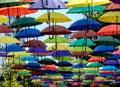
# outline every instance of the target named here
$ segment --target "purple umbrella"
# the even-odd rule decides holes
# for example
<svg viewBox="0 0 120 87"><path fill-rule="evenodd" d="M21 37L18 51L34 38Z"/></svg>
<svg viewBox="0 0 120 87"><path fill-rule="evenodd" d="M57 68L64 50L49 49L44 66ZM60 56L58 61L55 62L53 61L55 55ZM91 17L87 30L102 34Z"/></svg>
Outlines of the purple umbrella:
<svg viewBox="0 0 120 87"><path fill-rule="evenodd" d="M31 75L30 80L36 79L40 79L40 77L35 75L33 76L32 77Z"/></svg>
<svg viewBox="0 0 120 87"><path fill-rule="evenodd" d="M120 0L109 0L112 1L113 3L120 4Z"/></svg>
<svg viewBox="0 0 120 87"><path fill-rule="evenodd" d="M50 54L54 57L58 57L65 56L71 56L71 53L68 51L60 50L62 51L55 51L51 53L53 54Z"/></svg>
<svg viewBox="0 0 120 87"><path fill-rule="evenodd" d="M28 51L27 49L27 52L38 53L43 53L47 52L46 49L47 48L35 47L31 47L31 49L30 47Z"/></svg>
<svg viewBox="0 0 120 87"><path fill-rule="evenodd" d="M119 64L120 63L116 60L108 60L103 64L107 65L111 65L118 66Z"/></svg>

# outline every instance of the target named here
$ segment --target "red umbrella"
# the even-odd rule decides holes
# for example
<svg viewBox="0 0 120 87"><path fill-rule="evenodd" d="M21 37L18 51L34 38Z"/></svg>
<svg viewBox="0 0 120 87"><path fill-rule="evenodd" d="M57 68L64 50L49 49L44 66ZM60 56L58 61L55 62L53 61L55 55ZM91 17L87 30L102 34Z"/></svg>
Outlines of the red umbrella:
<svg viewBox="0 0 120 87"><path fill-rule="evenodd" d="M91 53L87 52L83 52L85 53L81 52L72 52L72 54L71 52L72 56L78 57L83 56L87 56Z"/></svg>
<svg viewBox="0 0 120 87"><path fill-rule="evenodd" d="M16 6L12 7L2 8L0 9L0 13L1 15L12 16L20 16L30 14L37 12L37 10L28 10L29 5L27 6Z"/></svg>
<svg viewBox="0 0 120 87"><path fill-rule="evenodd" d="M71 34L71 31L69 30L67 30L67 28L63 26L57 25L53 26L52 26L44 28L41 32L42 34L53 35L58 35Z"/></svg>
<svg viewBox="0 0 120 87"><path fill-rule="evenodd" d="M120 9L120 4L112 3L108 5L105 9L105 11L119 11Z"/></svg>
<svg viewBox="0 0 120 87"><path fill-rule="evenodd" d="M45 70L57 70L57 67L54 65L42 65L42 68Z"/></svg>
<svg viewBox="0 0 120 87"><path fill-rule="evenodd" d="M52 54L50 52L46 52L44 53L34 53L31 55L36 56L50 56Z"/></svg>
<svg viewBox="0 0 120 87"><path fill-rule="evenodd" d="M39 47L46 48L47 47L42 41L38 40L30 40L28 41L22 44L24 45L21 46L26 47Z"/></svg>
<svg viewBox="0 0 120 87"><path fill-rule="evenodd" d="M76 39L80 38L91 37L96 36L96 32L95 32L92 30L88 30L88 32L84 30L82 31L80 31L76 32L70 36L70 39L78 38Z"/></svg>
<svg viewBox="0 0 120 87"><path fill-rule="evenodd" d="M95 56L91 57L88 61L89 62L105 62L106 61L105 57L100 57Z"/></svg>
<svg viewBox="0 0 120 87"><path fill-rule="evenodd" d="M99 87L99 85L97 84L91 84L90 87Z"/></svg>
<svg viewBox="0 0 120 87"><path fill-rule="evenodd" d="M12 66L11 69L17 70L26 69L23 64L16 64Z"/></svg>
<svg viewBox="0 0 120 87"><path fill-rule="evenodd" d="M13 30L7 26L3 25L0 25L0 33L13 33L15 31Z"/></svg>
<svg viewBox="0 0 120 87"><path fill-rule="evenodd" d="M104 26L104 27L100 29L97 33L98 36L108 36L120 34L120 25L115 24L111 24L111 25Z"/></svg>

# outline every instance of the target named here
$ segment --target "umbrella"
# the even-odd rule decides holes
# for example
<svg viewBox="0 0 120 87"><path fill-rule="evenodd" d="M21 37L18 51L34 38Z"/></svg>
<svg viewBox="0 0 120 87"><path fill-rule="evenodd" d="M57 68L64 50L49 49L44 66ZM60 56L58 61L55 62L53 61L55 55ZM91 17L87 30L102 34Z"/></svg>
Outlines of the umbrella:
<svg viewBox="0 0 120 87"><path fill-rule="evenodd" d="M101 67L103 66L103 64L96 62L91 62L86 65L89 69L90 68Z"/></svg>
<svg viewBox="0 0 120 87"><path fill-rule="evenodd" d="M106 61L105 57L100 57L94 56L90 58L89 57L88 62L105 62Z"/></svg>
<svg viewBox="0 0 120 87"><path fill-rule="evenodd" d="M24 67L29 68L41 68L40 64L39 64L35 62L30 62L24 65L26 66Z"/></svg>
<svg viewBox="0 0 120 87"><path fill-rule="evenodd" d="M84 64L76 64L71 67L73 68L86 68L86 65Z"/></svg>
<svg viewBox="0 0 120 87"><path fill-rule="evenodd" d="M20 41L15 38L8 36L1 36L0 39L0 43L4 43L8 44L13 43L20 43Z"/></svg>
<svg viewBox="0 0 120 87"><path fill-rule="evenodd" d="M108 5L105 9L105 11L119 11L120 9L120 4L112 3Z"/></svg>
<svg viewBox="0 0 120 87"><path fill-rule="evenodd" d="M58 50L53 52L52 51L51 56L56 57L69 56L71 56L71 53L70 52L65 50L66 51L62 50L58 51Z"/></svg>
<svg viewBox="0 0 120 87"><path fill-rule="evenodd" d="M85 59L80 59L82 58L78 59L75 59L70 62L73 64L84 64L84 65L88 63Z"/></svg>
<svg viewBox="0 0 120 87"><path fill-rule="evenodd" d="M68 7L72 7L85 6L92 6L99 5L106 4L110 3L109 0L98 0L100 1L96 0L92 0L94 1L88 0L81 1L77 0L71 0L65 5Z"/></svg>
<svg viewBox="0 0 120 87"><path fill-rule="evenodd" d="M81 19L74 22L68 29L71 30L75 31L78 30L86 30L97 29L103 26L100 24L100 23L93 19L89 18L85 19Z"/></svg>
<svg viewBox="0 0 120 87"><path fill-rule="evenodd" d="M120 63L116 60L108 60L103 64L108 65L118 66L119 64Z"/></svg>
<svg viewBox="0 0 120 87"><path fill-rule="evenodd" d="M84 46L93 46L97 45L93 43L92 40L84 38L80 39L78 39L70 44L71 47L75 47Z"/></svg>
<svg viewBox="0 0 120 87"><path fill-rule="evenodd" d="M108 36L120 34L120 26L116 24L112 24L105 26L100 29L97 33L97 35L102 36Z"/></svg>
<svg viewBox="0 0 120 87"><path fill-rule="evenodd" d="M55 57L54 59L58 61L72 61L70 60L74 59L69 56L64 56L60 57Z"/></svg>
<svg viewBox="0 0 120 87"><path fill-rule="evenodd" d="M119 20L120 12L118 11L113 11L115 12L110 11L108 12L107 12L102 15L98 18L99 21L107 23L120 23L120 18Z"/></svg>
<svg viewBox="0 0 120 87"><path fill-rule="evenodd" d="M34 56L24 56L26 57L21 57L20 60L25 61L38 61L40 59L38 57Z"/></svg>
<svg viewBox="0 0 120 87"><path fill-rule="evenodd" d="M18 70L25 69L24 65L22 64L14 64L16 65L12 65L11 68L11 69Z"/></svg>
<svg viewBox="0 0 120 87"><path fill-rule="evenodd" d="M88 30L87 33L84 29L83 31L79 31L74 33L70 36L70 39L76 39L74 38L78 39L81 38L92 37L96 36L96 32L95 32L92 30Z"/></svg>
<svg viewBox="0 0 120 87"><path fill-rule="evenodd" d="M13 30L7 26L3 25L0 25L0 33L13 33L15 31Z"/></svg>
<svg viewBox="0 0 120 87"><path fill-rule="evenodd" d="M84 13L91 12L91 14L94 9L94 12L101 11L103 11L105 7L103 6L96 6L92 7L94 6L91 6L87 7L89 6L86 6L82 7L74 7L68 10L67 13Z"/></svg>
<svg viewBox="0 0 120 87"><path fill-rule="evenodd" d="M73 66L70 62L66 61L59 61L57 64L56 62L56 66L63 67Z"/></svg>
<svg viewBox="0 0 120 87"><path fill-rule="evenodd" d="M27 52L38 53L43 53L47 52L45 48L37 47L31 47L33 48L29 48L27 51Z"/></svg>
<svg viewBox="0 0 120 87"><path fill-rule="evenodd" d="M40 22L46 22L55 23L68 22L72 20L65 15L61 13L57 12L50 12L50 19L48 19L48 14L47 13L40 15L37 19L36 17L35 21Z"/></svg>
<svg viewBox="0 0 120 87"><path fill-rule="evenodd" d="M0 11L1 15L12 16L20 16L29 14L37 12L37 10L28 10L29 4L28 7L26 6L27 7L23 6L17 6L5 8L1 8Z"/></svg>
<svg viewBox="0 0 120 87"><path fill-rule="evenodd" d="M85 56L89 56L91 54L88 52L73 52L72 51L71 56L76 57ZM75 51L75 50L74 49L74 51Z"/></svg>
<svg viewBox="0 0 120 87"><path fill-rule="evenodd" d="M120 4L119 0L109 0L115 3Z"/></svg>
<svg viewBox="0 0 120 87"><path fill-rule="evenodd" d="M57 47L56 51L57 50L70 50L71 48L64 44L59 44L58 42ZM55 45L52 45L48 47L47 50L49 51L53 51L54 48L55 50Z"/></svg>
<svg viewBox="0 0 120 87"><path fill-rule="evenodd" d="M57 67L54 65L42 65L41 67L45 70L57 70Z"/></svg>
<svg viewBox="0 0 120 87"><path fill-rule="evenodd" d="M100 69L102 70L106 70L104 71L111 70L115 70L119 69L112 65L105 65L107 66L104 66Z"/></svg>
<svg viewBox="0 0 120 87"><path fill-rule="evenodd" d="M47 47L43 42L39 40L33 40L35 39L31 40L30 40L22 44L24 45L21 46L26 47L39 47L46 48Z"/></svg>
<svg viewBox="0 0 120 87"><path fill-rule="evenodd" d="M59 36L56 36L52 38L53 39L48 38L43 41L45 43L70 43L70 41L63 37Z"/></svg>
<svg viewBox="0 0 120 87"><path fill-rule="evenodd" d="M39 1L34 3L28 8L31 9L40 9L44 10L45 9L50 9L48 10L53 9L61 9L65 7L65 3L60 0L53 0L49 1L49 0L48 1L44 0L40 1L42 0L37 0Z"/></svg>
<svg viewBox="0 0 120 87"><path fill-rule="evenodd" d="M105 45L118 46L120 43L120 41L118 39L111 36L104 36L100 37L97 39L92 42L94 42L99 45ZM108 32L109 32L109 31L108 30Z"/></svg>
<svg viewBox="0 0 120 87"><path fill-rule="evenodd" d="M24 51L26 50L22 47L18 45L14 44L10 45L7 45L4 49L3 47L2 52L15 52L20 51Z"/></svg>
<svg viewBox="0 0 120 87"><path fill-rule="evenodd" d="M71 34L71 31L67 30L67 28L63 26L57 25L53 26L51 26L44 28L41 32L42 34L51 35L58 35Z"/></svg>
<svg viewBox="0 0 120 87"><path fill-rule="evenodd" d="M6 17L2 15L0 15L0 23L7 22L9 22L9 19Z"/></svg>
<svg viewBox="0 0 120 87"><path fill-rule="evenodd" d="M37 29L31 28L26 28L28 29L24 29L18 32L15 36L17 38L29 38L32 37L30 38L42 36L44 35L39 33L41 32Z"/></svg>
<svg viewBox="0 0 120 87"><path fill-rule="evenodd" d="M50 58L45 58L41 59L37 62L41 64L45 64L48 65L46 64L51 65L56 64L56 61Z"/></svg>
<svg viewBox="0 0 120 87"><path fill-rule="evenodd" d="M37 22L36 23L35 18L31 17L22 17L20 18L15 20L11 23L11 27L14 28L18 28L19 25L20 28L24 27L28 27L38 25L43 23Z"/></svg>

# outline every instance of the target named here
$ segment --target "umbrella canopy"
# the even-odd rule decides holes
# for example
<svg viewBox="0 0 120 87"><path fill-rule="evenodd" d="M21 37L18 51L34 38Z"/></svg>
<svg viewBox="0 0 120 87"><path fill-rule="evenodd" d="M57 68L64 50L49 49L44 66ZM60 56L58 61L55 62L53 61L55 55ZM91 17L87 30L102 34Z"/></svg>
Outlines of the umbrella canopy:
<svg viewBox="0 0 120 87"><path fill-rule="evenodd" d="M104 36L100 37L98 39L94 40L95 43L99 45L105 45L118 46L120 43L120 41L118 39L111 36Z"/></svg>
<svg viewBox="0 0 120 87"><path fill-rule="evenodd" d="M31 9L44 9L42 10L47 9L58 9L65 8L65 3L60 0L47 0L49 1L44 0L40 1L42 0L37 0L39 1L34 3L28 8Z"/></svg>
<svg viewBox="0 0 120 87"><path fill-rule="evenodd" d="M91 54L88 52L73 52L72 51L71 56L76 57L85 56L89 56ZM75 50L74 49L74 51L75 51ZM91 50L91 52L92 52L92 51Z"/></svg>
<svg viewBox="0 0 120 87"><path fill-rule="evenodd" d="M53 39L48 38L44 40L44 43L71 43L69 42L71 41L67 40L68 39L60 36L56 36L52 38Z"/></svg>
<svg viewBox="0 0 120 87"><path fill-rule="evenodd" d="M25 61L38 61L40 59L38 57L34 56L27 56L20 58L20 60Z"/></svg>
<svg viewBox="0 0 120 87"><path fill-rule="evenodd" d="M42 65L41 67L45 70L57 70L57 67L54 65Z"/></svg>
<svg viewBox="0 0 120 87"><path fill-rule="evenodd" d="M68 29L71 30L75 31L78 30L86 30L97 29L103 26L97 21L93 19L87 18L89 19L81 19L74 22Z"/></svg>
<svg viewBox="0 0 120 87"><path fill-rule="evenodd" d="M0 39L0 43L4 43L8 44L13 43L20 43L20 41L15 38L8 36L1 36Z"/></svg>
<svg viewBox="0 0 120 87"><path fill-rule="evenodd" d="M116 60L108 60L103 64L108 65L118 66L119 64L120 63Z"/></svg>
<svg viewBox="0 0 120 87"><path fill-rule="evenodd" d="M70 50L71 48L64 44L57 44L57 49L55 50ZM48 51L52 51L56 48L55 45L52 45L47 48Z"/></svg>
<svg viewBox="0 0 120 87"><path fill-rule="evenodd" d="M75 64L71 67L74 68L86 68L86 65L84 64Z"/></svg>
<svg viewBox="0 0 120 87"><path fill-rule="evenodd" d="M85 59L75 59L70 62L73 64L84 64L84 65L88 63Z"/></svg>
<svg viewBox="0 0 120 87"><path fill-rule="evenodd" d="M25 49L19 45L13 44L11 45L7 45L4 49L3 47L2 52L14 52L21 51L25 51Z"/></svg>
<svg viewBox="0 0 120 87"><path fill-rule="evenodd" d="M99 21L107 23L120 23L120 17L119 19L120 13L119 11L113 11L115 12L109 11L111 12L107 12L102 15L98 18Z"/></svg>
<svg viewBox="0 0 120 87"><path fill-rule="evenodd" d="M11 24L12 29L13 28L17 28L20 27L20 28L24 27L28 27L38 25L43 23L37 22L36 23L35 18L31 17L21 17L21 18L14 20Z"/></svg>
<svg viewBox="0 0 120 87"><path fill-rule="evenodd" d="M0 15L0 23L7 22L9 22L9 19L6 17L2 15Z"/></svg>
<svg viewBox="0 0 120 87"><path fill-rule="evenodd" d="M94 6L89 6L89 9L88 6L83 6L85 7L74 7L68 10L67 13L84 13L91 12L91 14L94 10L94 12L99 11L103 11L105 7L103 6L96 6L92 7Z"/></svg>
<svg viewBox="0 0 120 87"><path fill-rule="evenodd" d="M26 51L30 53L30 52L33 53L43 53L47 52L46 49L47 48L35 47L31 47L33 48L30 48Z"/></svg>
<svg viewBox="0 0 120 87"><path fill-rule="evenodd" d="M112 3L108 5L105 9L105 11L119 11L120 9L120 4Z"/></svg>
<svg viewBox="0 0 120 87"><path fill-rule="evenodd" d="M30 62L24 65L26 66L24 67L29 68L41 68L40 64L39 64L35 62Z"/></svg>
<svg viewBox="0 0 120 87"><path fill-rule="evenodd" d="M96 62L90 62L92 63L88 63L86 66L89 68L98 67L102 67L103 65L103 64Z"/></svg>
<svg viewBox="0 0 120 87"><path fill-rule="evenodd" d="M119 69L112 65L107 65L103 67L100 69L105 71L109 70L107 71L111 70L115 70Z"/></svg>
<svg viewBox="0 0 120 87"><path fill-rule="evenodd" d="M1 15L12 16L20 16L29 14L37 12L37 10L28 10L28 9L27 5L26 7L22 6L15 6L13 7L5 8L1 8L0 11Z"/></svg>
<svg viewBox="0 0 120 87"><path fill-rule="evenodd" d="M50 58L44 58L40 60L37 62L41 64L51 65L56 64L56 61Z"/></svg>
<svg viewBox="0 0 120 87"><path fill-rule="evenodd" d="M60 57L55 57L54 59L58 61L72 61L70 60L74 59L69 56L64 56Z"/></svg>
<svg viewBox="0 0 120 87"><path fill-rule="evenodd" d="M89 60L88 58L88 62L105 62L106 61L105 57L100 57L95 56L91 57Z"/></svg>
<svg viewBox="0 0 120 87"><path fill-rule="evenodd" d="M92 40L84 38L80 39L78 39L70 44L71 47L75 47L84 46L95 46L96 44L92 42Z"/></svg>
<svg viewBox="0 0 120 87"><path fill-rule="evenodd" d="M35 21L40 22L48 22L55 23L68 22L72 20L65 15L61 13L57 12L51 12L49 13L50 15L50 19L48 19L48 14L47 13L40 15L37 19L36 17Z"/></svg>
<svg viewBox="0 0 120 87"><path fill-rule="evenodd" d="M18 70L25 69L25 66L22 64L14 64L16 65L12 65L11 68L11 69Z"/></svg>
<svg viewBox="0 0 120 87"><path fill-rule="evenodd" d="M95 5L93 6L98 5L107 4L111 2L108 0L99 0L101 1L96 0L90 1L92 0L86 0L82 1L76 0L71 0L65 5L68 7L72 7L85 6L89 6L87 5L91 6Z"/></svg>
<svg viewBox="0 0 120 87"><path fill-rule="evenodd" d="M22 44L24 45L21 46L26 47L37 47L46 48L47 47L46 44L45 45L42 41L38 40L33 40L35 39L31 40L30 40Z"/></svg>
<svg viewBox="0 0 120 87"><path fill-rule="evenodd" d="M28 29L24 29L18 32L15 36L17 38L29 38L42 36L44 35L39 33L41 32L37 29L31 28L26 28Z"/></svg>
<svg viewBox="0 0 120 87"><path fill-rule="evenodd" d="M70 36L70 39L73 39L77 38L75 39L84 38L92 37L96 36L96 32L95 32L92 30L88 30L87 33L84 29L83 31L79 31L74 33Z"/></svg>
<svg viewBox="0 0 120 87"><path fill-rule="evenodd" d="M120 34L120 25L114 24L110 24L112 25L108 25L101 28L97 33L97 35L102 36L108 36Z"/></svg>
<svg viewBox="0 0 120 87"><path fill-rule="evenodd" d="M13 33L15 31L13 30L7 26L3 25L0 25L0 33ZM0 18L0 20L1 20L1 19Z"/></svg>
<svg viewBox="0 0 120 87"><path fill-rule="evenodd" d="M60 50L62 51L56 51L52 52L51 56L56 57L69 56L71 56L71 53L68 51Z"/></svg>
<svg viewBox="0 0 120 87"><path fill-rule="evenodd" d="M109 0L115 3L120 4L119 0Z"/></svg>
<svg viewBox="0 0 120 87"><path fill-rule="evenodd" d="M58 35L71 34L71 31L67 30L67 28L63 26L57 25L53 26L49 26L45 28L41 31L42 34L51 35Z"/></svg>
<svg viewBox="0 0 120 87"><path fill-rule="evenodd" d="M70 62L66 61L59 61L57 64L56 62L56 66L63 67L73 66Z"/></svg>

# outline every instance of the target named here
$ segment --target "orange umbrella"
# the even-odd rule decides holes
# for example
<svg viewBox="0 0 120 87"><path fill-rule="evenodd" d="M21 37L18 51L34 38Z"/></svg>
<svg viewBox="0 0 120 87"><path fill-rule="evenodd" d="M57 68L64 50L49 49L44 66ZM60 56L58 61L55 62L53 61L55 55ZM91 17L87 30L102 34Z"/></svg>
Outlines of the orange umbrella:
<svg viewBox="0 0 120 87"><path fill-rule="evenodd" d="M119 4L112 3L108 5L105 9L105 11L119 11L120 9L120 4Z"/></svg>
<svg viewBox="0 0 120 87"><path fill-rule="evenodd" d="M94 56L92 57L87 61L90 62L105 62L107 60L103 57L98 57Z"/></svg>
<svg viewBox="0 0 120 87"><path fill-rule="evenodd" d="M2 8L0 9L0 13L1 15L12 16L20 16L30 14L37 12L37 10L30 10L28 9L29 5L25 5L27 6L16 6L12 7Z"/></svg>
<svg viewBox="0 0 120 87"><path fill-rule="evenodd" d="M54 65L42 65L42 68L45 70L57 70L57 67Z"/></svg>

